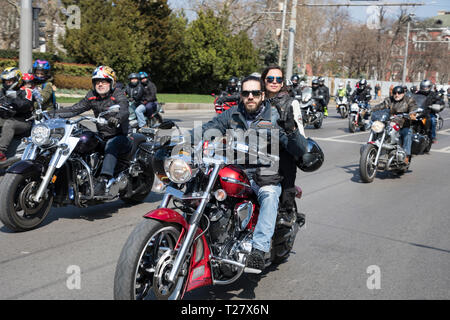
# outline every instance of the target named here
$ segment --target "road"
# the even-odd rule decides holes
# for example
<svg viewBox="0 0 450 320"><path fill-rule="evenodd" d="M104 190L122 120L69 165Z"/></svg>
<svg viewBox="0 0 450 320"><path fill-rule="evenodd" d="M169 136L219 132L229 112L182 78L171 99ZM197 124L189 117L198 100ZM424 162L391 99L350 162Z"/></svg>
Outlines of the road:
<svg viewBox="0 0 450 320"><path fill-rule="evenodd" d="M298 172L297 183L304 189L304 198L299 202L301 210L306 214L306 225L299 233L292 253L287 262L264 271L259 282L250 282L245 276L230 286L201 288L186 295L186 299L281 299L292 300L315 299L450 299L450 249L449 224L450 200L449 193L450 169L450 109L441 112L446 121L430 154L414 157L409 172L401 177L380 173L372 184L364 184L359 180L359 147L365 143L369 133L348 133L347 120L339 118L331 106L329 115L321 129L306 128L306 134L319 142L325 153L326 161L319 171L312 173ZM161 198L160 194L151 194L142 204L129 208L120 201L84 209L72 207L53 208L42 226L35 230L23 233L12 233L0 223L0 299L112 299L115 266L122 247L135 225L142 220L142 215L157 207ZM215 113L169 111L163 116L177 121L184 126L192 126L194 121L207 121Z"/></svg>

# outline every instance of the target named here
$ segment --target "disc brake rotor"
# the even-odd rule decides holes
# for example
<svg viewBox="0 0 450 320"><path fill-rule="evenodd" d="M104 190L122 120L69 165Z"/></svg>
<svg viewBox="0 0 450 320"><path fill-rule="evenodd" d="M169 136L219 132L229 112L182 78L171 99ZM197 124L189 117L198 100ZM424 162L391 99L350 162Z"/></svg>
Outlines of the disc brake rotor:
<svg viewBox="0 0 450 320"><path fill-rule="evenodd" d="M168 281L168 278L173 266L173 263L176 256L175 252L173 250L169 250L163 254L156 265L153 280L153 291L157 299L165 300L174 298L175 300L181 291L181 287L183 283L182 279L178 278L174 283ZM175 293L175 297L171 296ZM181 274L184 271L180 271Z"/></svg>
<svg viewBox="0 0 450 320"><path fill-rule="evenodd" d="M20 208L24 211L24 215L31 215L35 214L41 209L44 204L44 201L37 203L32 200L32 196L33 196L37 189L37 183L34 181L25 186L20 193L19 196L18 200Z"/></svg>

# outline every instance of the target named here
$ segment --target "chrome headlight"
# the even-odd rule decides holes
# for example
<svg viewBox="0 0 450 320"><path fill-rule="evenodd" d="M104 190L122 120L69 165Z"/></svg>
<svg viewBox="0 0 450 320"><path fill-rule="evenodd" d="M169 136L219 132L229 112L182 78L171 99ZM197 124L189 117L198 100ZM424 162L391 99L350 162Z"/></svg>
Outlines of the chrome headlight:
<svg viewBox="0 0 450 320"><path fill-rule="evenodd" d="M47 126L43 124L39 124L39 125L34 126L31 132L31 135L32 141L35 145L39 146L43 146L49 143L50 143L51 129Z"/></svg>
<svg viewBox="0 0 450 320"><path fill-rule="evenodd" d="M192 175L192 170L190 166L184 159L180 158L170 158L165 161L164 166L165 171L169 179L173 182L179 184L186 183L191 179Z"/></svg>
<svg viewBox="0 0 450 320"><path fill-rule="evenodd" d="M371 128L373 132L374 131L376 133L380 133L384 130L385 126L386 125L382 122L380 121L376 121L372 124Z"/></svg>

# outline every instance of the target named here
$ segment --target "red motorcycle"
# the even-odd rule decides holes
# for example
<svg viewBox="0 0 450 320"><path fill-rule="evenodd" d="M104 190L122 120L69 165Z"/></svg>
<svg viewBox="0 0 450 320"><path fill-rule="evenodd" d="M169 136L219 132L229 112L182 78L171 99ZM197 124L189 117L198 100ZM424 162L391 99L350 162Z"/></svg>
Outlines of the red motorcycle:
<svg viewBox="0 0 450 320"><path fill-rule="evenodd" d="M153 158L154 171L161 181L166 182L164 199L158 208L147 213L131 234L123 247L116 269L114 287L114 299L182 299L185 293L200 287L211 285L228 285L240 278L243 273L259 273L262 271L246 267L246 260L252 249L252 234L258 219L259 205L246 174L238 165L228 164L225 157L218 155L218 145L200 148L201 161L191 161L191 155L183 152L171 156L174 143L166 141ZM304 215L297 212L287 212L280 209L270 251L266 256L266 266L284 261L289 255L294 243L298 229L304 225ZM251 153L244 144L233 149ZM302 192L297 186L297 198L301 198ZM269 157L271 161L276 161L275 157Z"/></svg>
<svg viewBox="0 0 450 320"><path fill-rule="evenodd" d="M217 114L220 114L225 111L229 109L238 104L238 101L232 101L228 102L218 103L218 101L220 97L215 97L214 104L215 110ZM211 95L215 96L214 94Z"/></svg>

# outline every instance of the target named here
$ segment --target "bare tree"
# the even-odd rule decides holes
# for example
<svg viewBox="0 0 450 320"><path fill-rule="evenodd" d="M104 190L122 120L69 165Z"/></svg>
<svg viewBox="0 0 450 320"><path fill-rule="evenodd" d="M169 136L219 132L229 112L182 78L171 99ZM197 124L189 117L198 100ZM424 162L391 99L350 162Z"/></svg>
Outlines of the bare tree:
<svg viewBox="0 0 450 320"><path fill-rule="evenodd" d="M18 0L0 0L0 6L2 9L0 12L0 49L17 49L19 46L19 36L20 14L20 8Z"/></svg>

